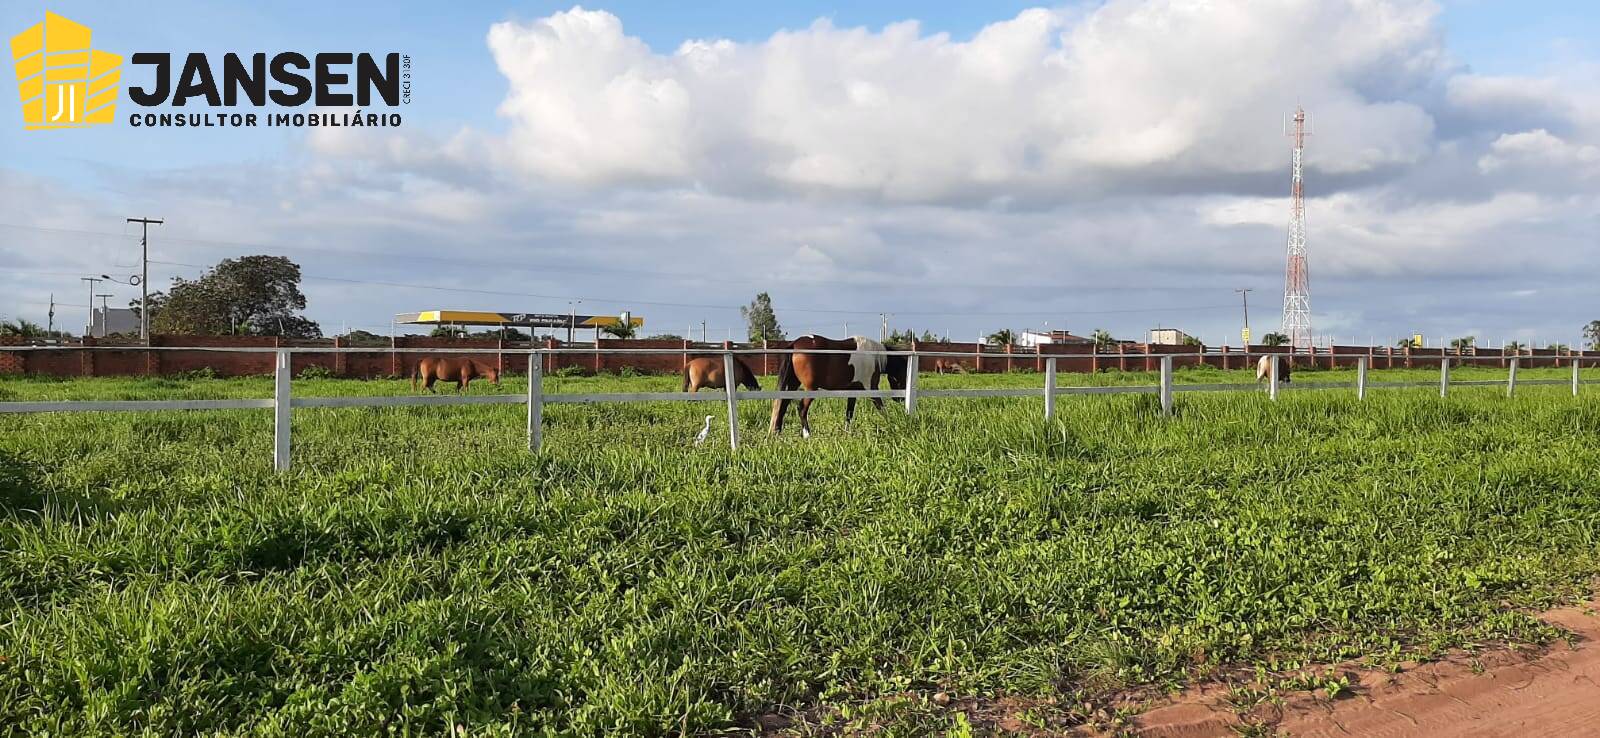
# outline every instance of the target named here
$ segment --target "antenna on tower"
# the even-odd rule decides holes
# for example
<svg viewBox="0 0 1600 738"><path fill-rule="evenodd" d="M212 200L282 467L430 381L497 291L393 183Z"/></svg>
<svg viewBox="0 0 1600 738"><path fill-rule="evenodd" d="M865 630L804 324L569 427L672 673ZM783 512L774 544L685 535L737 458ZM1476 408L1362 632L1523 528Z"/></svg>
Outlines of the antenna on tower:
<svg viewBox="0 0 1600 738"><path fill-rule="evenodd" d="M1291 195L1291 216L1288 229L1286 272L1283 303L1282 332L1288 337L1290 345L1296 349L1311 348L1310 297L1307 268L1307 249L1305 239L1305 221L1302 164L1304 146L1306 114L1302 108L1297 107L1294 117Z"/></svg>

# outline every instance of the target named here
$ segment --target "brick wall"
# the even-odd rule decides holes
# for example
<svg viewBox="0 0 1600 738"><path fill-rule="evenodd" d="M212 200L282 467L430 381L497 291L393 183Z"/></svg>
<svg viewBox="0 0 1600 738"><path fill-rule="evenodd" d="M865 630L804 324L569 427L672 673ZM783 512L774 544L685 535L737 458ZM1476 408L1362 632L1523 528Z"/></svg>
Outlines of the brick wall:
<svg viewBox="0 0 1600 738"><path fill-rule="evenodd" d="M272 353L236 353L200 349L240 347L344 348L339 339L292 340L270 337L152 336L152 346L197 349L150 351L125 340L85 339L81 345L114 349L6 352L3 347L25 343L18 337L0 337L0 374L26 373L59 376L167 375L209 368L222 376L264 375L274 370ZM955 352L957 356L919 356L921 371L959 370L973 372L1043 371L1046 359L1055 357L1060 372L1128 371L1155 370L1159 364L1159 355L1193 353L1199 347L1121 344L1096 357L1091 345L1049 344L1034 348L989 346L968 342L915 342L914 349L931 352ZM297 373L315 365L335 375L360 378L409 377L419 361L427 355L449 355L460 349L494 350L472 357L497 365L502 372L525 373L530 348L560 348L565 344L549 336L538 342L458 339L412 336L393 339L395 349L434 348L430 353L401 353L380 345L358 353L310 352L294 354L291 367ZM717 355L728 348L761 348L754 344L702 343L680 340L638 340L602 339L594 349L568 354L545 354L545 373L571 366L586 374L619 372L628 367L643 373L677 374L689 358ZM1456 365L1507 366L1511 356L1497 349L1450 350L1386 347L1338 346L1317 348L1313 355L1296 354L1298 366L1354 367L1360 357L1369 357L1372 368L1437 367L1446 356ZM1261 355L1289 353L1287 347L1250 346L1248 350L1224 347L1204 356L1175 356L1175 366L1207 365L1227 369L1249 369ZM1600 352L1591 351L1573 355L1547 348L1518 353L1523 367L1563 367L1580 358L1587 365L1600 365ZM781 353L741 355L757 374L775 375L785 357ZM615 353L620 348L672 349L669 353L641 355ZM787 349L792 343L772 340L766 348Z"/></svg>

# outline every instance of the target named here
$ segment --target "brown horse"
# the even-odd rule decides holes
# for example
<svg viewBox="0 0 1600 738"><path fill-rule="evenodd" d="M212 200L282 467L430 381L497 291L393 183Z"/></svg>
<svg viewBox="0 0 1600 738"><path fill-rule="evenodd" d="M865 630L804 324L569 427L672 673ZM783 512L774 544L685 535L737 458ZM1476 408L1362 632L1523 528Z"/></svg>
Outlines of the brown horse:
<svg viewBox="0 0 1600 738"><path fill-rule="evenodd" d="M877 389L880 377L887 374L891 390L904 389L908 357L886 355L884 346L876 340L859 336L839 341L809 334L795 340L792 347L797 352L787 356L781 366L778 379L778 391L819 390ZM790 399L774 400L769 430L773 433L781 432ZM810 437L808 414L813 398L799 400L798 412L803 436ZM852 421L857 398L847 398L846 425ZM853 353L808 353L807 350L829 350L848 351ZM883 409L882 398L870 398L879 410Z"/></svg>
<svg viewBox="0 0 1600 738"><path fill-rule="evenodd" d="M426 357L419 362L412 378L413 391L417 390L418 377L423 380L425 388L430 392L434 391L433 385L436 381L453 382L458 383L457 392L465 391L473 378L482 378L499 385L498 370L495 366L469 358L449 357Z"/></svg>
<svg viewBox="0 0 1600 738"><path fill-rule="evenodd" d="M724 363L722 358L709 358L703 357L690 360L682 370L683 380L682 390L686 392L696 392L702 388L724 389L726 385L724 375ZM760 390L760 386L753 371L743 360L735 355L734 360L735 379L740 386L753 390Z"/></svg>

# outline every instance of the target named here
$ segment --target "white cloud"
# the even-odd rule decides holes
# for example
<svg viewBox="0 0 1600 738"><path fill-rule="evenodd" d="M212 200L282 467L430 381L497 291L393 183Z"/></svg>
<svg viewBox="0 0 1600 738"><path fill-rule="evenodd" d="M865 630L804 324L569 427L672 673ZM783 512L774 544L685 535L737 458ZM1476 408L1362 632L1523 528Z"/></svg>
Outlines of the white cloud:
<svg viewBox="0 0 1600 738"><path fill-rule="evenodd" d="M1520 168L1534 168L1542 176L1564 179L1569 175L1588 178L1600 176L1600 146L1577 144L1553 135L1543 128L1530 131L1500 135L1490 146L1490 152L1479 159L1478 166L1484 174L1493 174L1505 169Z"/></svg>
<svg viewBox="0 0 1600 738"><path fill-rule="evenodd" d="M1314 104L1313 122L1323 134L1312 162L1323 171L1352 173L1413 162L1428 154L1434 123L1416 98L1443 68L1432 3L1417 0L1325 2L1115 1L1085 14L1036 8L986 27L967 42L924 32L914 21L874 30L837 28L825 21L748 45L721 40L691 41L670 54L654 53L608 12L575 9L535 21L495 24L488 45L512 87L500 111L511 122L510 148L525 170L538 179L585 183L658 182L739 192L751 188L880 197L892 201L948 201L1098 189L1281 171L1284 147L1279 123L1297 99Z"/></svg>

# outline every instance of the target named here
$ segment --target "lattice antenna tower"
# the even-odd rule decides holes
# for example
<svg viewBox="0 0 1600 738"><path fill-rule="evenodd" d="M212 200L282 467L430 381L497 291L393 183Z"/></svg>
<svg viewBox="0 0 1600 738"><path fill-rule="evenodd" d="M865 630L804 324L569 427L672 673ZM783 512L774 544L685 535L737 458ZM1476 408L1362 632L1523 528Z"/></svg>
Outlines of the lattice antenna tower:
<svg viewBox="0 0 1600 738"><path fill-rule="evenodd" d="M1305 129L1306 113L1298 106L1294 116L1291 198L1291 216L1288 229L1286 274L1283 300L1282 331L1295 349L1309 349L1312 344L1310 316L1310 293L1308 280L1305 214L1303 186L1302 159L1305 139L1308 134Z"/></svg>

